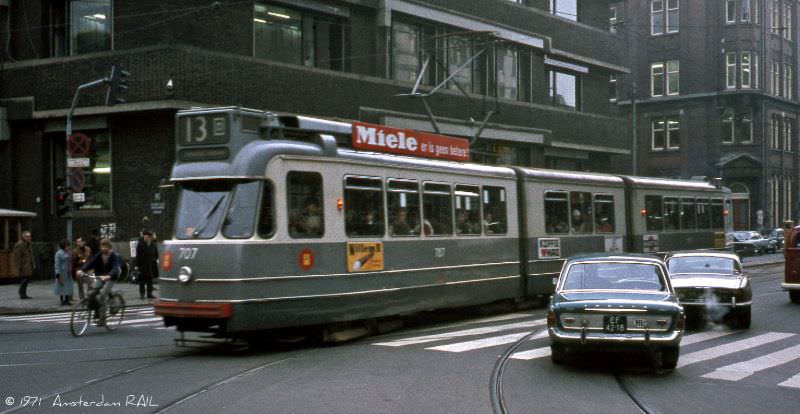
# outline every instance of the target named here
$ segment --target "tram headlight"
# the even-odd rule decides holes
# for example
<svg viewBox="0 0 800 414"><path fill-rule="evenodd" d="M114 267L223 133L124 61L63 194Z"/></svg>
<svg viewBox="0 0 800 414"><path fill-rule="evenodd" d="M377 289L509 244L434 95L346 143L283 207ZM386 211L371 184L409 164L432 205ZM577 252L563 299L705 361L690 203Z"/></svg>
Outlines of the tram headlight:
<svg viewBox="0 0 800 414"><path fill-rule="evenodd" d="M192 280L192 269L188 266L182 266L179 271L178 278L178 280L182 283L187 283Z"/></svg>

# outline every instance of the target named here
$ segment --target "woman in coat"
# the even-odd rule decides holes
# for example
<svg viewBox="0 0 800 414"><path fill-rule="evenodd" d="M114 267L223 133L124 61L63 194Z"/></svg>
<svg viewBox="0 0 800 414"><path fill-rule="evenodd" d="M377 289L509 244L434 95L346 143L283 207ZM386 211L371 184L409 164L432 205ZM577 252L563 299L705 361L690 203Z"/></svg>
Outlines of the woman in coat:
<svg viewBox="0 0 800 414"><path fill-rule="evenodd" d="M59 244L59 249L55 256L55 294L59 295L61 301L61 305L71 305L71 301L74 289L73 286L73 279L70 273L71 250L70 242L64 238Z"/></svg>

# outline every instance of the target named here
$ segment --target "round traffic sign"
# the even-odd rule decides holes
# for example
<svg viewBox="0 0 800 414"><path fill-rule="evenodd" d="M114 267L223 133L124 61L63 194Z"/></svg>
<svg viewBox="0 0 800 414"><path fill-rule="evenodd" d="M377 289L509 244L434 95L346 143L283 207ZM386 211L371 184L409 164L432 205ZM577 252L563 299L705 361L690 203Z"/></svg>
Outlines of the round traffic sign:
<svg viewBox="0 0 800 414"><path fill-rule="evenodd" d="M90 154L91 148L91 138L84 134L79 132L73 134L68 138L67 145L67 151L70 156L85 156Z"/></svg>
<svg viewBox="0 0 800 414"><path fill-rule="evenodd" d="M78 193L83 192L86 186L86 174L82 168L71 168L70 179L70 183L71 189L73 193Z"/></svg>

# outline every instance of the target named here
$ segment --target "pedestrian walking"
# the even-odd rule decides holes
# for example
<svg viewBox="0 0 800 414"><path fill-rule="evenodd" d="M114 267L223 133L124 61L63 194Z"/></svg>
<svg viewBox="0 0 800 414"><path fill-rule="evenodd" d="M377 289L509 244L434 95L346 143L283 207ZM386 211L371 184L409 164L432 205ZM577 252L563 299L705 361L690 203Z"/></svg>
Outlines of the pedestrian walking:
<svg viewBox="0 0 800 414"><path fill-rule="evenodd" d="M72 272L73 277L78 287L79 300L83 300L85 297L85 283L82 277L78 277L76 272L91 258L94 252L86 243L83 237L78 237L75 241L75 245L73 249Z"/></svg>
<svg viewBox="0 0 800 414"><path fill-rule="evenodd" d="M34 257L32 246L32 236L31 232L26 230L22 234L22 239L16 243L13 252L13 256L16 267L17 273L21 280L18 293L21 299L30 299L31 297L27 295L27 287L36 267Z"/></svg>
<svg viewBox="0 0 800 414"><path fill-rule="evenodd" d="M139 279L138 279L140 298L144 299L146 294L147 298L153 299L153 279L159 277L158 268L158 250L151 231L145 230L142 234L142 238L136 246L136 267L139 272Z"/></svg>
<svg viewBox="0 0 800 414"><path fill-rule="evenodd" d="M55 286L54 288L55 294L59 295L60 301L60 305L70 305L74 291L73 280L71 268L72 267L71 246L69 240L64 239L59 244L59 249L55 255Z"/></svg>

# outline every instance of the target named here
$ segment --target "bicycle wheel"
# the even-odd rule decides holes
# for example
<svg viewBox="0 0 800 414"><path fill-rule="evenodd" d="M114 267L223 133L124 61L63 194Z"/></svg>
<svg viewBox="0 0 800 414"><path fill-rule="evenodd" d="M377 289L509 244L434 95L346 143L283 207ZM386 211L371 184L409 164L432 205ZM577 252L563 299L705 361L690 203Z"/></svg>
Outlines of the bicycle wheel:
<svg viewBox="0 0 800 414"><path fill-rule="evenodd" d="M92 312L88 307L88 302L84 299L74 306L71 314L70 323L70 329L73 336L78 337L83 335L87 330L91 320Z"/></svg>
<svg viewBox="0 0 800 414"><path fill-rule="evenodd" d="M106 320L106 324L105 326L107 330L112 331L118 328L122 322L125 310L125 301L121 294L117 293L112 293L109 298L108 303Z"/></svg>

